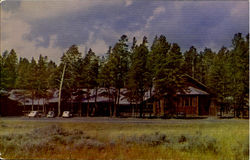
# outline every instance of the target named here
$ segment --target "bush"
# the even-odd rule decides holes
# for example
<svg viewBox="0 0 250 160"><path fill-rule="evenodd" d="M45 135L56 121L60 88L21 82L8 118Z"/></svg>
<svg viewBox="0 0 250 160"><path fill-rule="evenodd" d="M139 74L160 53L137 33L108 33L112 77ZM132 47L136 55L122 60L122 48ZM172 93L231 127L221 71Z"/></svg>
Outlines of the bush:
<svg viewBox="0 0 250 160"><path fill-rule="evenodd" d="M41 128L35 129L32 131L30 135L38 136L39 137L43 137L55 135L59 135L66 136L70 134L70 133L66 131L62 128L57 125L52 125L50 126Z"/></svg>
<svg viewBox="0 0 250 160"><path fill-rule="evenodd" d="M146 135L138 136L131 136L125 139L125 143L128 144L146 145L151 146L157 146L162 145L169 149L176 149L184 151L191 151L208 152L213 152L217 153L218 151L217 142L215 138L207 136L202 136L200 132L198 132L194 135L184 135L167 137L166 135L161 133L155 132L156 133Z"/></svg>
<svg viewBox="0 0 250 160"><path fill-rule="evenodd" d="M85 135L85 134L82 130L76 129L74 129L71 133L71 135Z"/></svg>
<svg viewBox="0 0 250 160"><path fill-rule="evenodd" d="M39 140L32 140L26 141L19 146L24 152L29 152L34 153L43 151L44 152L53 151L55 149L56 145L52 143L46 138Z"/></svg>
<svg viewBox="0 0 250 160"><path fill-rule="evenodd" d="M178 146L181 150L188 151L195 151L206 152L208 151L216 153L218 152L217 142L215 138L207 136L203 137L200 133L196 133L196 135L181 135L178 139L179 141L177 142L182 143Z"/></svg>
<svg viewBox="0 0 250 160"><path fill-rule="evenodd" d="M178 142L181 143L188 141L187 140L186 136L182 135L179 137L179 138Z"/></svg>
<svg viewBox="0 0 250 160"><path fill-rule="evenodd" d="M125 139L125 142L128 144L135 144L144 145L155 146L165 143L169 142L170 141L166 139L166 135L165 134L161 134L157 132L154 132L156 133L146 135L138 136L140 137L136 136L131 136Z"/></svg>
<svg viewBox="0 0 250 160"><path fill-rule="evenodd" d="M51 137L47 139L51 140L51 142L53 142L66 145L67 144L64 136L58 135L54 135Z"/></svg>
<svg viewBox="0 0 250 160"><path fill-rule="evenodd" d="M92 148L99 149L103 149L105 146L105 144L96 140L92 139L81 139L74 144L74 148L78 150L85 148L89 148L88 149Z"/></svg>
<svg viewBox="0 0 250 160"><path fill-rule="evenodd" d="M249 141L248 137L246 138L244 139L246 140L241 141L237 141L237 144L233 146L232 147L233 152L234 150L235 159L248 159L249 157Z"/></svg>

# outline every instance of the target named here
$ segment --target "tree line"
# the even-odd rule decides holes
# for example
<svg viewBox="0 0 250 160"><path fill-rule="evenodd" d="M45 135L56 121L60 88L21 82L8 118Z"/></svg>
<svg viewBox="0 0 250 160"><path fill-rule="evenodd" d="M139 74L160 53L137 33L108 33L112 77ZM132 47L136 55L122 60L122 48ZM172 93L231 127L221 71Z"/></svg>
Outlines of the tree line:
<svg viewBox="0 0 250 160"><path fill-rule="evenodd" d="M161 97L167 94L170 97L174 97L177 92L182 92L185 88L184 75L187 74L195 79L208 86L210 92L219 105L221 110L229 109L233 109L236 117L249 105L249 35L244 37L241 33L236 33L232 40L232 44L230 48L222 47L217 53L208 47L200 52L193 46L182 54L180 47L177 43L169 43L164 35L155 36L152 44L149 48L147 38L148 37L144 37L142 43L138 44L136 38L134 37L131 45L129 46L127 35L122 35L112 48L111 45L104 56L97 56L91 49L83 56L76 45L72 45L63 55L59 65L49 59L45 56L40 55L37 62L33 57L30 62L27 58L18 58L14 48L10 52L6 51L0 55L1 64L0 69L1 79L0 83L1 90L23 89L28 91L30 98L48 98L52 96L48 90L60 89L59 88L61 82L62 101L67 101L81 88L87 89L86 97L89 99L89 89L97 89L101 87L107 90L107 96L114 100L114 109L109 114L116 116L121 92L121 88L127 88L129 92L126 96L130 102L139 103L143 100L144 92L151 91L153 87L157 97ZM115 91L110 89L115 88Z"/></svg>

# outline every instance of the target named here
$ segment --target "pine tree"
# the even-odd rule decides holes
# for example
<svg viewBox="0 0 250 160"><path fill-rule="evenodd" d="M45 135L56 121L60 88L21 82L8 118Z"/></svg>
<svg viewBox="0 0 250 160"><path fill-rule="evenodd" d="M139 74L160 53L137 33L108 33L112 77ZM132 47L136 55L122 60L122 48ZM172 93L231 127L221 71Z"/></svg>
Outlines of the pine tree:
<svg viewBox="0 0 250 160"><path fill-rule="evenodd" d="M249 94L249 45L248 47L249 39L247 35L245 39L240 32L237 35L236 33L232 41L233 47L233 48L230 55L231 59L230 58L231 64L231 85L231 90L234 103L235 116L239 116L241 111L242 113L244 109L244 107L248 108L249 100L248 98Z"/></svg>
<svg viewBox="0 0 250 160"><path fill-rule="evenodd" d="M191 46L189 50L184 53L184 66L186 73L194 78L195 78L196 72L197 62L198 54L195 47L193 46Z"/></svg>
<svg viewBox="0 0 250 160"><path fill-rule="evenodd" d="M126 83L128 69L129 63L129 59L128 44L127 46L128 39L126 35L122 35L118 43L116 43L112 50L112 52L109 57L109 62L111 74L114 82L114 86L116 89L115 100L113 116L116 116L117 114L117 106L119 106L120 92L120 90L123 86L124 88L125 81Z"/></svg>
<svg viewBox="0 0 250 160"><path fill-rule="evenodd" d="M147 66L148 49L146 45L147 43L147 38L145 37L143 38L143 42L140 46L136 46L133 51L132 56L132 63L130 69L128 73L128 78L127 89L128 87L130 93L129 94L128 98L129 98L131 102L136 102L136 104L143 102L143 97L145 93L149 88L148 87L149 74ZM142 103L140 106L140 116L142 116Z"/></svg>
<svg viewBox="0 0 250 160"><path fill-rule="evenodd" d="M76 91L78 87L77 83L75 83L75 80L79 73L78 73L76 69L81 58L81 54L78 50L78 48L76 45L72 45L67 51L61 58L61 63L58 69L61 70L62 75L61 78L59 90L59 94L58 111L58 116L60 116L61 112L61 94L62 96L65 101L68 100L69 100L72 102L71 96L72 98L72 93Z"/></svg>
<svg viewBox="0 0 250 160"><path fill-rule="evenodd" d="M1 58L1 79L0 83L1 89L8 89L6 90L14 89L15 87L16 80L17 76L17 57L16 53L14 49L12 49L8 54L8 50L7 52L6 50Z"/></svg>
<svg viewBox="0 0 250 160"><path fill-rule="evenodd" d="M159 98L163 98L167 94L170 111L171 113L175 113L173 100L175 99L177 92L183 92L183 90L187 88L186 87L184 81L182 69L183 61L182 54L180 51L180 47L176 44L175 43L170 46L172 47L164 46L159 46L159 48L164 48L168 51L166 52L160 53L158 59L159 57L158 63L156 66L155 72L156 72L154 79L154 84L156 92L156 94ZM160 44L168 44L165 40ZM169 48L168 50L166 49Z"/></svg>

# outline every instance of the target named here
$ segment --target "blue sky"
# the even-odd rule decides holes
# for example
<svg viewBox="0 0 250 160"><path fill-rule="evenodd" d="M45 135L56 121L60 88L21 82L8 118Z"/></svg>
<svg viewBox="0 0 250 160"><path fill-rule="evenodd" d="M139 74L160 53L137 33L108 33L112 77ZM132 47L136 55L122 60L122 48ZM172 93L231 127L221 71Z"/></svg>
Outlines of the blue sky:
<svg viewBox="0 0 250 160"><path fill-rule="evenodd" d="M99 55L106 53L109 46L113 46L123 33L128 35L130 42L135 36L140 44L143 36L148 36L149 46L156 35L164 34L170 43L178 43L183 51L187 50L191 45L195 46L198 50L202 50L206 47L216 50L220 49L223 45L229 47L234 34L240 32L244 34L248 34L249 24L249 8L248 1L164 1L159 0L155 1L151 0L85 0L41 0L35 1L25 0L21 1L13 0L7 0L1 4L2 9L1 22L1 52L14 48L19 56L30 58L33 57L37 58L41 54L47 56L54 61L59 62L61 55L73 44L78 44L80 51L84 54L90 48Z"/></svg>

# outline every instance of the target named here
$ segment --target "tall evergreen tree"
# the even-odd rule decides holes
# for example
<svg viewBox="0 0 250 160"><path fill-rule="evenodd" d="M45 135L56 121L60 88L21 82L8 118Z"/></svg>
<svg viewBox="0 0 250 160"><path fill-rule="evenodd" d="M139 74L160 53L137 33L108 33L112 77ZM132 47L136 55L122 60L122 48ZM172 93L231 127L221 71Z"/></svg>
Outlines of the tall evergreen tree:
<svg viewBox="0 0 250 160"><path fill-rule="evenodd" d="M59 94L58 111L58 116L60 116L61 112L61 93L63 96L64 101L69 100L72 102L71 96L72 98L72 93L77 90L78 87L76 82L75 81L76 78L79 73L75 71L81 58L81 54L78 50L78 48L76 45L72 45L67 51L61 58L61 62L62 62L59 67L59 71L60 69L62 74L61 78L59 90Z"/></svg>
<svg viewBox="0 0 250 160"><path fill-rule="evenodd" d="M17 74L16 87L19 89L28 89L29 83L28 78L29 80L29 75L30 77L28 70L29 72L29 65L30 65L29 61L25 58L20 58L17 69Z"/></svg>
<svg viewBox="0 0 250 160"><path fill-rule="evenodd" d="M195 78L196 69L197 65L197 62L198 54L195 47L193 46L191 46L189 50L184 53L184 66L186 73L194 78Z"/></svg>
<svg viewBox="0 0 250 160"><path fill-rule="evenodd" d="M15 86L17 75L17 64L18 62L16 53L14 49L13 49L8 53L9 52L5 51L2 57L1 58L1 79L0 83L1 85L1 89L7 89L9 90L15 88Z"/></svg>
<svg viewBox="0 0 250 160"><path fill-rule="evenodd" d="M148 49L146 45L147 43L147 38L145 37L143 38L143 42L140 46L136 46L133 51L132 56L132 63L130 69L128 73L128 79L127 88L128 88L130 92L129 97L130 101L135 102L137 104L143 101L143 97L145 93L148 89L149 72L148 73L147 63ZM142 116L142 105L141 103L140 110L140 116Z"/></svg>
<svg viewBox="0 0 250 160"><path fill-rule="evenodd" d="M231 64L231 86L232 95L235 105L234 103L235 116L239 116L240 115L240 111L243 111L243 108L248 106L249 104L249 98L248 100L249 94L249 39L248 34L245 39L240 32L237 35L236 33L232 41L233 48L230 55L231 59L230 58Z"/></svg>
<svg viewBox="0 0 250 160"><path fill-rule="evenodd" d="M128 45L127 46L128 39L126 35L122 35L118 43L116 43L112 50L112 52L110 56L109 57L109 61L111 72L113 79L114 83L114 87L116 88L115 102L114 107L114 111L113 116L116 116L117 114L117 106L119 106L120 93L120 89L125 86L124 85L126 81L128 69L129 58Z"/></svg>
<svg viewBox="0 0 250 160"><path fill-rule="evenodd" d="M82 78L84 79L83 82L83 87L87 88L87 100L88 98L87 116L89 116L89 99L91 98L90 95L90 89L95 89L95 104L96 106L96 102L98 90L98 83L99 65L99 59L92 50L91 47L88 52L84 58L83 61L83 67ZM94 114L94 111L92 111L92 114ZM94 109L96 108L92 108L92 110Z"/></svg>
<svg viewBox="0 0 250 160"><path fill-rule="evenodd" d="M210 89L211 93L217 97L217 101L220 105L221 107L221 111L225 109L229 110L230 109L229 106L225 106L225 105L227 102L230 95L230 72L231 68L229 62L229 51L226 47L222 47L218 53L214 58L213 65L212 65L209 73L208 74L208 84L207 84Z"/></svg>
<svg viewBox="0 0 250 160"><path fill-rule="evenodd" d="M203 81L201 82L203 83L207 85L208 85L209 81L209 75L211 71L211 68L213 64L214 58L216 54L217 53L213 52L210 48L205 48L203 52L201 53L202 59L201 58L202 62L202 71L205 73L201 74L205 77L202 77Z"/></svg>
<svg viewBox="0 0 250 160"><path fill-rule="evenodd" d="M160 48L165 48L165 49L169 48L167 52L159 54L159 58L158 63L155 70L156 72L154 80L154 84L156 92L156 93L160 98L165 96L166 94L168 98L167 103L169 104L170 108L170 112L175 113L173 100L175 99L177 91L178 92L183 92L183 91L186 87L184 82L182 69L183 61L182 54L178 45L174 43L175 44L172 44L170 48L167 46L160 46ZM165 40L160 44L168 44Z"/></svg>
<svg viewBox="0 0 250 160"><path fill-rule="evenodd" d="M107 96L109 100L109 115L111 116L113 115L112 106L111 102L113 102L114 96L112 91L112 87L114 87L114 78L112 77L111 70L112 68L110 63L112 62L110 61L109 60L109 55L111 54L111 50L110 49L107 53L107 58L105 59L103 59L103 61L100 66L100 71L98 77L99 81L99 85L100 87L104 87L106 91L102 93L105 95L103 96Z"/></svg>

